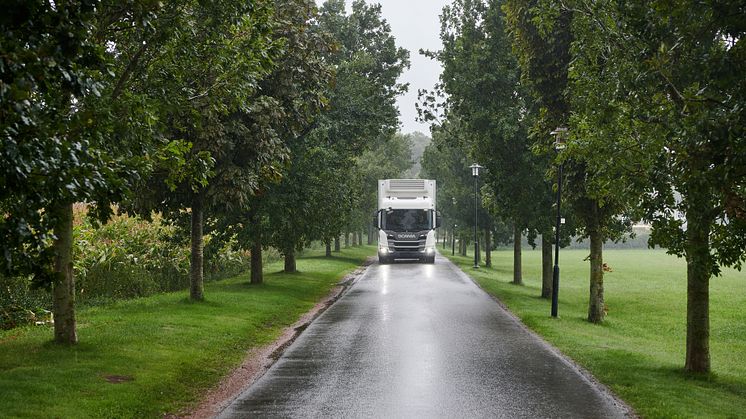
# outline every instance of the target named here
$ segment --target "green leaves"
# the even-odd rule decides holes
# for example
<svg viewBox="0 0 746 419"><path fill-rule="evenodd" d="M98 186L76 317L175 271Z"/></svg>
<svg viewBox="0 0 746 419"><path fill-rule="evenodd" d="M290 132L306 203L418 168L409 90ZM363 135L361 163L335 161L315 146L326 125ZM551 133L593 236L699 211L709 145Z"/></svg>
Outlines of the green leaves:
<svg viewBox="0 0 746 419"><path fill-rule="evenodd" d="M441 15L443 50L428 54L443 63L443 73L436 92L424 96L423 109L432 114L424 113L425 119L436 119L432 113L439 111L435 97L443 98L442 113L448 122L440 124L447 132L441 138L454 143L450 146L487 167L481 179L488 184L495 195L490 196L492 213L521 226L542 229L548 225L549 189L543 178L547 159L533 157L529 137L529 127L536 117L527 112L531 105L530 93L521 82L521 71L511 49L511 41L506 29L506 16L498 2L490 2L465 0L455 2ZM454 181L463 177L460 173L450 177ZM468 179L467 163L461 167ZM472 183L465 179L466 185Z"/></svg>
<svg viewBox="0 0 746 419"><path fill-rule="evenodd" d="M585 144L573 153L581 152L600 178L627 183L630 196L643 196L641 203L654 227L653 242L667 247L671 253L687 255L686 227L681 218L693 212L705 215L712 228L713 250L719 262L728 265L739 264L743 253L742 230L737 208L742 207L742 195L728 191L742 190L743 176L734 164L743 149L742 134L744 123L742 108L744 97L743 75L746 70L734 43L722 34L735 30L718 5L698 7L685 3L673 6L667 2L630 2L623 4L603 3L576 16L573 23L576 39L574 51L578 59L574 62L572 95L577 111L573 121L580 129L577 133ZM733 202L729 215L724 214L727 202ZM607 45L618 46L610 50Z"/></svg>
<svg viewBox="0 0 746 419"><path fill-rule="evenodd" d="M98 78L107 61L103 51L90 36L96 13L95 2L68 2L53 6L44 1L14 2L0 20L3 42L0 46L0 202L0 208L6 215L0 223L0 235L3 239L3 256L0 266L8 274L36 274L42 281L51 278L51 252L49 248L54 215L43 211L56 203L80 201L109 200L122 196L126 188L127 164L120 156L110 153L105 144L107 140L108 116L104 111L89 111L87 104L101 95L102 85Z"/></svg>

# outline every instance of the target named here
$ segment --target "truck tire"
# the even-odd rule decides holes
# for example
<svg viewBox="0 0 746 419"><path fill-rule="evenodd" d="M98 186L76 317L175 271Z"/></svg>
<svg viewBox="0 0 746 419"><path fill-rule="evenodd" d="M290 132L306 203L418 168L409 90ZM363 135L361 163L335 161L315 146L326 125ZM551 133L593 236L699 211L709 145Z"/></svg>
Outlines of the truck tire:
<svg viewBox="0 0 746 419"><path fill-rule="evenodd" d="M388 257L382 256L379 255L379 264L386 264L390 263Z"/></svg>
<svg viewBox="0 0 746 419"><path fill-rule="evenodd" d="M425 263L430 264L434 264L435 262L435 256L425 257Z"/></svg>

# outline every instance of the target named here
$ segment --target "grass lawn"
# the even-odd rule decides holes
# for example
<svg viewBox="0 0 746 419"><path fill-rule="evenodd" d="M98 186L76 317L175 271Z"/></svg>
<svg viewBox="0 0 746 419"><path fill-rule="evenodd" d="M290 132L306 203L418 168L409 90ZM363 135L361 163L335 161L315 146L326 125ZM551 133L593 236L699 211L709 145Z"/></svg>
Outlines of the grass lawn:
<svg viewBox="0 0 746 419"><path fill-rule="evenodd" d="M605 274L605 297L609 315L604 325L593 325L585 321L589 294L587 250L561 250L560 257L559 319L550 318L550 301L539 298L541 288L540 251L523 250L524 286L512 285L512 251L493 252L493 268L473 269L473 257L448 256L487 291L497 297L529 327L588 370L634 408L644 418L733 418L746 416L746 273L726 269L721 277L711 279L711 350L713 374L705 378L683 373L686 329L686 262L659 250L606 250L603 256L613 271Z"/></svg>
<svg viewBox="0 0 746 419"><path fill-rule="evenodd" d="M166 413L177 413L197 402L204 391L212 387L233 367L240 363L248 349L269 343L278 337L283 328L292 324L332 289L342 276L357 267L366 257L375 253L375 246L347 248L330 260L322 256L323 250L309 252L297 261L300 273L290 275L279 272L282 268L281 262L266 266L265 285L249 286L248 274L206 285L204 303L192 303L187 300L188 291L165 294L77 311L80 344L72 347L61 347L51 343L52 332L50 327L31 327L0 332L0 417L161 417ZM120 383L110 383L117 375L124 381Z"/></svg>

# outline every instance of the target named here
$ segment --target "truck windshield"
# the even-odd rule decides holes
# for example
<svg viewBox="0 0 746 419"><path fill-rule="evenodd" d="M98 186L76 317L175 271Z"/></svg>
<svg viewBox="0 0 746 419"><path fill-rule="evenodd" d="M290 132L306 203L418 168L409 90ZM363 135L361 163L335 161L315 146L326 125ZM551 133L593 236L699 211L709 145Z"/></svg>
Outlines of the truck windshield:
<svg viewBox="0 0 746 419"><path fill-rule="evenodd" d="M420 209L395 209L388 211L384 211L384 229L395 231L419 231L432 229L429 215L431 211Z"/></svg>

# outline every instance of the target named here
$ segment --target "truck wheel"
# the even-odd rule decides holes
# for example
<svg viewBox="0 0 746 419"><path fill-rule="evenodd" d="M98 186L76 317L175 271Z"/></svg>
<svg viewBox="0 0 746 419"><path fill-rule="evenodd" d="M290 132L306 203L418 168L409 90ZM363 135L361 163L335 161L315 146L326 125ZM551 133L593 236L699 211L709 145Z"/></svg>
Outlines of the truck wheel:
<svg viewBox="0 0 746 419"><path fill-rule="evenodd" d="M389 261L388 257L382 256L379 255L379 263L383 265L384 264L388 264L389 262Z"/></svg>
<svg viewBox="0 0 746 419"><path fill-rule="evenodd" d="M425 263L430 264L434 264L435 262L435 256L430 256L425 259Z"/></svg>

